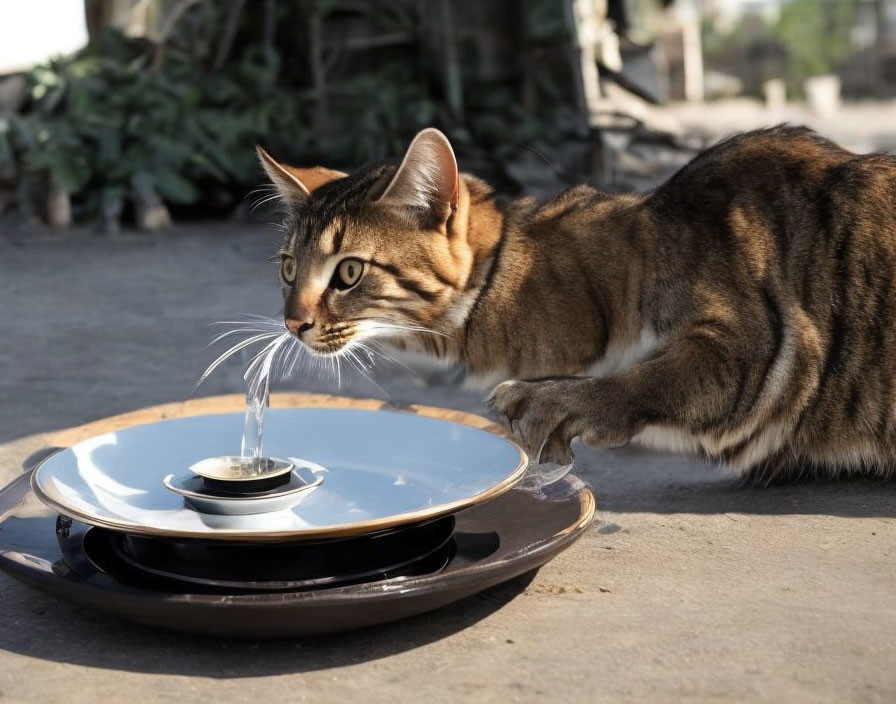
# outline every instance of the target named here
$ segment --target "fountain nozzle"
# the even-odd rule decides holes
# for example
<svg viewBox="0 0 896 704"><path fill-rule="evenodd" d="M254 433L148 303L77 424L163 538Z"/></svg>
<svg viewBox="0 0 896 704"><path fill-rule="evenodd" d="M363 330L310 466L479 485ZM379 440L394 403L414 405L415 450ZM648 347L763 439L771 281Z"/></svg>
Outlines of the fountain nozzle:
<svg viewBox="0 0 896 704"><path fill-rule="evenodd" d="M263 457L221 456L201 460L189 468L202 478L205 487L216 492L232 495L249 495L270 490L283 485L289 482L293 466L291 462L275 458Z"/></svg>

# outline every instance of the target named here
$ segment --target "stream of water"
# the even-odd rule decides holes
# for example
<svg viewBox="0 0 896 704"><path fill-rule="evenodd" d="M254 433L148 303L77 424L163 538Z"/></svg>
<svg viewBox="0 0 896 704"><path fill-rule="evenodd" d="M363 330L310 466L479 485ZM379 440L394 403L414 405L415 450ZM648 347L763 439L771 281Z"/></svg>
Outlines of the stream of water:
<svg viewBox="0 0 896 704"><path fill-rule="evenodd" d="M275 364L279 352L283 349L284 345L292 339L289 332L279 334L262 352L258 354L249 365L244 376L247 386L247 400L241 449L241 457L242 473L252 475L263 473L267 465L263 453L263 438L266 410L269 404L270 381L277 368Z"/></svg>
<svg viewBox="0 0 896 704"><path fill-rule="evenodd" d="M283 326L282 321L252 315L246 322L226 322L237 326L221 333L212 342L216 343L238 333L248 334L219 355L206 369L200 378L199 383L203 381L226 360L257 343L264 343L265 347L253 355L243 375L247 388L245 417L239 457L239 472L246 477L266 472L270 462L263 454L263 439L266 410L269 404L270 378L282 373L287 361L295 365L298 341Z"/></svg>
<svg viewBox="0 0 896 704"><path fill-rule="evenodd" d="M247 396L247 401L240 455L242 459L243 472L249 474L257 474L260 470L260 460L262 456L265 413L269 401L268 384L265 382L255 387L255 394L251 384Z"/></svg>

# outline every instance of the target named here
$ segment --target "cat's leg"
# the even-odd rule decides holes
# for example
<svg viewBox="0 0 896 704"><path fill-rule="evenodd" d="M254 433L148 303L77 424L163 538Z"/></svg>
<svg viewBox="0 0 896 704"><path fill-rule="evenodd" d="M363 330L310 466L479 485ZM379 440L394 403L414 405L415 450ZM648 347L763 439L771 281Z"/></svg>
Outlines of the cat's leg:
<svg viewBox="0 0 896 704"><path fill-rule="evenodd" d="M572 458L570 443L578 435L586 444L599 447L623 446L647 426L659 426L698 438L708 454L731 461L744 456L743 464L734 468L743 470L773 455L786 440L787 430L804 403L813 374L807 372L815 359L799 343L800 335L785 337L781 344L749 347L738 341L685 336L652 359L636 364L609 378L562 377L541 380L504 382L493 391L489 405L506 420L532 456L544 461L568 463ZM770 423L784 423L782 431Z"/></svg>

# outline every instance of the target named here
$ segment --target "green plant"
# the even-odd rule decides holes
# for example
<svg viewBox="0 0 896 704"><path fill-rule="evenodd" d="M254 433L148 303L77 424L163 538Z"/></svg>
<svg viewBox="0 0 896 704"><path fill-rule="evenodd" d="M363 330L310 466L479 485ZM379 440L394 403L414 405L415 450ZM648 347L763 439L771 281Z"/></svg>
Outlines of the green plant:
<svg viewBox="0 0 896 704"><path fill-rule="evenodd" d="M528 141L543 145L563 137L570 114L549 72L528 72L528 110L521 107L519 78L465 79L463 105L446 108L446 55L430 47L437 5L406 0L263 0L181 0L154 6L167 11L153 40L131 38L108 28L93 32L90 46L73 56L58 58L34 69L29 75L31 98L21 113L0 126L0 179L15 172L21 201L49 188L69 194L75 216L115 227L122 214L134 210L141 225L141 210L156 208L155 224L170 221L164 204L233 207L259 179L253 146L259 142L283 160L351 169L364 161L399 155L417 129L435 124L450 132L460 156L499 164L509 148ZM550 43L567 41L561 24L528 39L542 49ZM526 1L536 20L551 3ZM453 77L459 80L462 64L455 63Z"/></svg>
<svg viewBox="0 0 896 704"><path fill-rule="evenodd" d="M276 54L267 47L247 46L240 57L224 71L196 78L194 67L185 57L170 55L162 71L146 70L149 59L145 44L107 30L97 49L34 68L30 75L31 101L25 114L12 117L0 139L0 160L17 160L20 179L51 179L74 197L79 212L120 213L126 204L164 202L193 205L215 187L236 193L254 179L253 146L262 139L295 142L303 137L302 102L277 84L278 62Z"/></svg>

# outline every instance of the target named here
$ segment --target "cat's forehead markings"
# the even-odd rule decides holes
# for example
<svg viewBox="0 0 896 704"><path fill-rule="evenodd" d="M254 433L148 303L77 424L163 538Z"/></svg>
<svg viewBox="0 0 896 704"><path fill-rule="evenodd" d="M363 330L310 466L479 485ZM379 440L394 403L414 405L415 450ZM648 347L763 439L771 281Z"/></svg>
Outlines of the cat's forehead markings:
<svg viewBox="0 0 896 704"><path fill-rule="evenodd" d="M341 217L336 217L324 228L320 234L318 241L318 246L321 252L328 256L332 256L338 253L342 245L345 233L345 220Z"/></svg>

